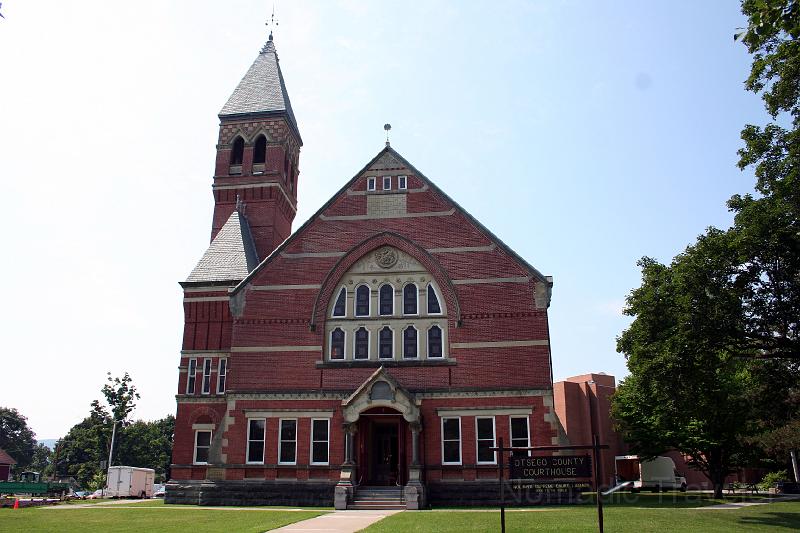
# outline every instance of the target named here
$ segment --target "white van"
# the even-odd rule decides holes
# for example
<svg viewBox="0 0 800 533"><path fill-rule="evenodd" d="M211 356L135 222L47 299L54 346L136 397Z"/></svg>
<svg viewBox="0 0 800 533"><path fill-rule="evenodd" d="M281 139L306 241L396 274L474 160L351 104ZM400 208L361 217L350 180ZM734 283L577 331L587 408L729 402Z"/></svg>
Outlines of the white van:
<svg viewBox="0 0 800 533"><path fill-rule="evenodd" d="M615 472L617 484L632 482L631 490L635 492L644 489L649 489L654 491L663 490L676 490L685 491L687 486L685 477L677 471L673 459L669 457L660 456L650 460L641 460L637 455L615 456Z"/></svg>

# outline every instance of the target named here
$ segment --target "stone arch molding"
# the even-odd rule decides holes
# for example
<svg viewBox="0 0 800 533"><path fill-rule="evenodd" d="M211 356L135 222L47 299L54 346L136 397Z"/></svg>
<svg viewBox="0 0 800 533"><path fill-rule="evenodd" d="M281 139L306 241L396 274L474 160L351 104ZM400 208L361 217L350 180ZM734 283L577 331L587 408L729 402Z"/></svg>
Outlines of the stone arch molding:
<svg viewBox="0 0 800 533"><path fill-rule="evenodd" d="M334 265L325 278L315 299L310 319L310 325L313 331L318 324L324 324L327 317L327 310L342 277L358 262L368 255L378 252L382 249L394 248L406 254L415 260L432 275L438 286L449 316L455 319L456 326L460 325L461 317L460 304L455 289L449 276L442 266L425 250L407 238L391 232L384 232L367 239L354 247Z"/></svg>
<svg viewBox="0 0 800 533"><path fill-rule="evenodd" d="M357 389L346 399L342 401L343 416L346 424L353 423L357 421L363 411L377 407L387 407L399 411L407 422L414 423L420 423L420 411L419 406L414 396L403 387L381 366ZM378 394L373 394L374 390Z"/></svg>

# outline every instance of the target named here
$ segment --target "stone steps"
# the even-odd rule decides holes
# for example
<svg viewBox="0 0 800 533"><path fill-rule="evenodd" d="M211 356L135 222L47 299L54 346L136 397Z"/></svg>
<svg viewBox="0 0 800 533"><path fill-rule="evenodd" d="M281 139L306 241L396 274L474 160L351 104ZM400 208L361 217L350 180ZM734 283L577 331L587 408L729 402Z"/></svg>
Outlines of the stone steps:
<svg viewBox="0 0 800 533"><path fill-rule="evenodd" d="M394 487L367 487L357 488L353 496L353 500L346 508L356 510L383 510L406 509L406 504L403 494L403 489Z"/></svg>

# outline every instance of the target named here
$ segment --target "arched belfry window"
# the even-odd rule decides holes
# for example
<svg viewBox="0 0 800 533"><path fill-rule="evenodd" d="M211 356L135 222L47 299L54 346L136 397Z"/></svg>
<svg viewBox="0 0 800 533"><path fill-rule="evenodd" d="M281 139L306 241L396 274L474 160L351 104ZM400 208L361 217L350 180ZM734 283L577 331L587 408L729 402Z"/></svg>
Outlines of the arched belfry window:
<svg viewBox="0 0 800 533"><path fill-rule="evenodd" d="M428 337L427 341L428 347L428 351L427 358L439 358L443 357L442 342L442 331L439 326L433 325L428 331Z"/></svg>
<svg viewBox="0 0 800 533"><path fill-rule="evenodd" d="M244 146L244 139L238 135L234 140L231 153L230 164L233 165L241 165L243 160Z"/></svg>
<svg viewBox="0 0 800 533"><path fill-rule="evenodd" d="M406 284L403 289L403 315L416 315L418 312L418 294L417 287L414 283Z"/></svg>
<svg viewBox="0 0 800 533"><path fill-rule="evenodd" d="M382 316L390 316L394 314L394 288L388 283L381 286L379 292L379 314Z"/></svg>
<svg viewBox="0 0 800 533"><path fill-rule="evenodd" d="M427 290L427 314L441 314L441 306L438 297L434 288L432 284L429 284Z"/></svg>
<svg viewBox="0 0 800 533"><path fill-rule="evenodd" d="M340 328L336 328L331 332L330 347L330 359L335 360L339 359L344 359L345 335L344 331Z"/></svg>
<svg viewBox="0 0 800 533"><path fill-rule="evenodd" d="M332 316L335 317L346 317L346 288L342 287L339 293L334 306Z"/></svg>
<svg viewBox="0 0 800 533"><path fill-rule="evenodd" d="M356 289L355 308L355 316L360 317L369 316L370 312L370 288L366 285L361 285Z"/></svg>
<svg viewBox="0 0 800 533"><path fill-rule="evenodd" d="M264 164L266 157L266 137L263 135L259 135L256 140L254 148L253 161L254 164Z"/></svg>

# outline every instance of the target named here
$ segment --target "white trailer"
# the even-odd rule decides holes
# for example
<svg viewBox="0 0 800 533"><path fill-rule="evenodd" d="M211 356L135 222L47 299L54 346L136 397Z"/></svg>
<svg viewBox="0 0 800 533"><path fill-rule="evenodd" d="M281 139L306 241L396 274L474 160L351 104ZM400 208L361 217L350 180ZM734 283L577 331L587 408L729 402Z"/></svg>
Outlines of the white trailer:
<svg viewBox="0 0 800 533"><path fill-rule="evenodd" d="M643 489L658 490L678 490L685 491L687 486L685 477L676 470L675 464L672 458L661 456L648 460L642 460L637 456L615 456L615 463L617 483L631 482L631 490L638 491Z"/></svg>
<svg viewBox="0 0 800 533"><path fill-rule="evenodd" d="M144 498L152 498L153 492L155 473L153 469L124 466L113 466L108 469L108 478L106 492L108 497L119 498L127 498L131 497Z"/></svg>

